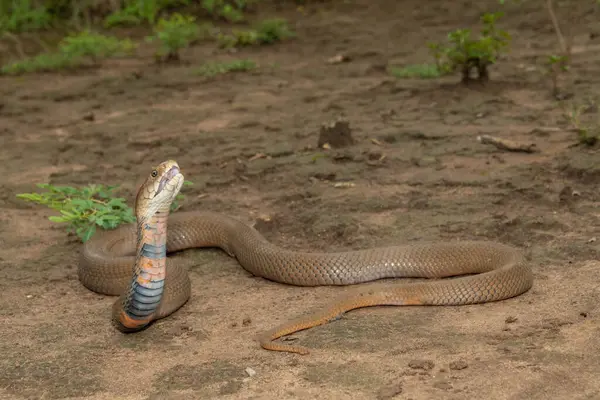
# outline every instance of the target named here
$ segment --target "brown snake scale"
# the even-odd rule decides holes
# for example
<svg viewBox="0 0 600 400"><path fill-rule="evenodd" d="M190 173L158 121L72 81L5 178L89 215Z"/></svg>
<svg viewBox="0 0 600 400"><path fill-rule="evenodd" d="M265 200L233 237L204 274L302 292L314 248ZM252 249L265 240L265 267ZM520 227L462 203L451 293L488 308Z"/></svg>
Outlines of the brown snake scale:
<svg viewBox="0 0 600 400"><path fill-rule="evenodd" d="M532 286L532 274L520 253L511 247L491 242L461 242L430 244L415 244L336 253L312 253L287 251L268 242L253 228L225 215L207 212L178 212L168 217L167 252L199 247L219 247L232 256L250 273L278 282L301 286L336 285L348 285L385 278L406 277L441 278L464 274L477 274L458 278L405 284L401 283L383 284L376 289L379 299L378 304L363 305L401 305L405 304L450 305L470 304L504 299L526 292ZM134 226L126 226L100 233L85 245L79 271L80 281L91 290L110 295L119 295L126 291L130 281L132 266L135 262L136 231ZM156 316L163 317L173 312L186 302L190 295L190 284L187 272L181 266L167 262L167 273L165 291L162 301L168 311ZM360 302L351 308L362 307Z"/></svg>
<svg viewBox="0 0 600 400"><path fill-rule="evenodd" d="M393 282L367 288L359 287L323 309L283 324L259 336L259 343L266 349L307 354L308 350L302 347L273 342L277 338L336 319L345 312L356 308L383 305L465 305L506 299L526 292L533 284L532 272L521 252L512 247L494 242L476 241L462 241L422 244L411 244L335 253L318 253L289 251L270 243L255 229L233 218L216 212L176 212L168 217L166 239L158 237L155 246L166 240L166 252L199 247L218 247L237 259L241 266L254 275L274 281L298 286L349 285L385 278L417 277L422 278L450 278L411 283ZM132 275L135 266L134 281L140 279L140 227L131 225L98 233L84 245L79 270L79 280L89 289L100 293L122 296L113 308L113 316L123 318L123 293L131 293ZM186 270L167 259L164 289L157 311L150 318L154 320L165 317L186 303L190 296L190 281ZM145 199L138 195L136 210L139 220L143 217L152 199ZM145 189L150 195L158 184L151 176L145 185L155 185ZM156 258L156 263L163 262L166 255ZM168 204L162 204L168 216ZM162 276L158 267L152 267ZM174 189L173 198L180 187Z"/></svg>

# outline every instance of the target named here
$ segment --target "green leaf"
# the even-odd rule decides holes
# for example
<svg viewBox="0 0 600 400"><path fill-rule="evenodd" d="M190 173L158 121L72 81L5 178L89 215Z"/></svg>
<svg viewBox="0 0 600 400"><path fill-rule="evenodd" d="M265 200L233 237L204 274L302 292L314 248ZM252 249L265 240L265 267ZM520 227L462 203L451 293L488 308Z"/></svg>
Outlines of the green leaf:
<svg viewBox="0 0 600 400"><path fill-rule="evenodd" d="M82 241L85 242L86 242L92 237L96 230L96 226L92 225L85 230L83 232L80 236Z"/></svg>

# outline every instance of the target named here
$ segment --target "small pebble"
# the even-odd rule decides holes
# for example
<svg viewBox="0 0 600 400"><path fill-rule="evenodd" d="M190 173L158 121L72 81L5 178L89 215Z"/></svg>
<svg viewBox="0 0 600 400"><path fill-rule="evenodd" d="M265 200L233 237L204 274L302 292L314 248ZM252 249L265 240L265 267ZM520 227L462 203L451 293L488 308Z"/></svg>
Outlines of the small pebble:
<svg viewBox="0 0 600 400"><path fill-rule="evenodd" d="M458 361L454 361L449 364L449 368L452 370L459 370L466 369L468 366L467 362L463 360L456 360Z"/></svg>
<svg viewBox="0 0 600 400"><path fill-rule="evenodd" d="M411 360L408 364L409 367L413 369L431 370L434 366L434 362L429 360Z"/></svg>
<svg viewBox="0 0 600 400"><path fill-rule="evenodd" d="M94 121L95 119L95 114L92 112L88 112L90 113L86 113L83 117L83 120L88 121Z"/></svg>
<svg viewBox="0 0 600 400"><path fill-rule="evenodd" d="M249 367L248 366L245 370L245 371L249 377L252 377L256 375L256 371L253 369Z"/></svg>
<svg viewBox="0 0 600 400"><path fill-rule="evenodd" d="M506 323L508 324L516 322L518 319L516 317L512 316L508 316L505 320L505 324Z"/></svg>

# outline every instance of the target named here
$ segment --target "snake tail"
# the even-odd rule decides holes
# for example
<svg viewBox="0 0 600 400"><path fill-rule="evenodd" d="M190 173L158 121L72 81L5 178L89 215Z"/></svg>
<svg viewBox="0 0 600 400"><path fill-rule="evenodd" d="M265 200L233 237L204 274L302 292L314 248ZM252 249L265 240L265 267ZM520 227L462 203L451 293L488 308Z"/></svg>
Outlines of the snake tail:
<svg viewBox="0 0 600 400"><path fill-rule="evenodd" d="M305 347L274 342L276 339L340 319L346 312L360 308L378 306L441 305L450 306L475 304L503 300L519 295L531 288L533 279L529 267L524 264L521 258L517 256L510 262L499 268L482 275L474 275L429 282L422 282L402 284L386 284L373 288L361 289L353 293L347 294L323 309L305 316L284 323L258 336L258 341L261 347L268 350L295 353L303 355L309 354L309 349ZM444 292L444 297L438 294Z"/></svg>

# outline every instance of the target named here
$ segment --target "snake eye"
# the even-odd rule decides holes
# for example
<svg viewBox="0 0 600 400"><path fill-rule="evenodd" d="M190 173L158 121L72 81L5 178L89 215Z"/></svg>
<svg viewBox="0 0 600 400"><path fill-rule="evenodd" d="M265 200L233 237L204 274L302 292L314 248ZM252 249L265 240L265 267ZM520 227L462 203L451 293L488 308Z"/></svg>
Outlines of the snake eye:
<svg viewBox="0 0 600 400"><path fill-rule="evenodd" d="M153 170L151 173L152 178L153 177L157 177L158 174L157 170Z"/></svg>

